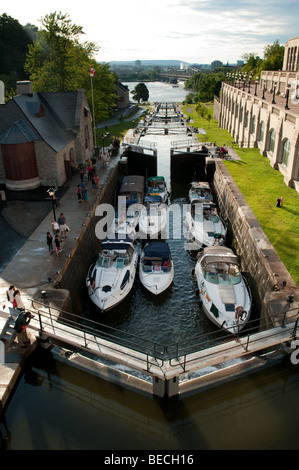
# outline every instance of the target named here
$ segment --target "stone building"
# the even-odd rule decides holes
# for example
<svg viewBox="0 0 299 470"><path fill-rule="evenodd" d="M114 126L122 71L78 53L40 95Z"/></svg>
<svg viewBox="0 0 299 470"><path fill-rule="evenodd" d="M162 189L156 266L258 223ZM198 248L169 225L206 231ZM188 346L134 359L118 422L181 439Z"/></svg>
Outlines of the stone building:
<svg viewBox="0 0 299 470"><path fill-rule="evenodd" d="M8 190L28 190L43 186L61 185L72 176L72 167L92 156L93 152L92 127L92 120L84 90L80 90L73 92L62 92L32 93L31 83L27 81L17 83L17 95L8 101L4 106L0 106L0 184L4 184Z"/></svg>
<svg viewBox="0 0 299 470"><path fill-rule="evenodd" d="M243 75L239 73L229 74L227 82L223 82L220 102L215 101L215 107L214 116L218 121L220 127L228 130L232 136L233 140L238 143L240 147L255 147L260 149L261 154L268 158L272 167L278 170L283 174L285 183L299 191L299 98L298 94L299 82L299 38L289 40L286 44L282 71L263 71L259 80L255 77Z"/></svg>
<svg viewBox="0 0 299 470"><path fill-rule="evenodd" d="M115 89L117 96L117 106L118 110L125 109L129 106L130 103L129 98L129 91L128 86L126 86L119 82L118 81L115 85Z"/></svg>

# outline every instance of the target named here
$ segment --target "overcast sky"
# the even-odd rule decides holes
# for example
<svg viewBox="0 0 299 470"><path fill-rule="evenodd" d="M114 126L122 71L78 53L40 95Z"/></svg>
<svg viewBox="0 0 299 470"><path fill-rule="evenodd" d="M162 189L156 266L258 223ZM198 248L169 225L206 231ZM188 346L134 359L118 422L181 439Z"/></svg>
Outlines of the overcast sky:
<svg viewBox="0 0 299 470"><path fill-rule="evenodd" d="M97 42L100 48L96 59L101 62L108 62L116 60L155 60L173 59L193 63L209 63L215 60L232 63L242 58L244 53L253 52L263 57L264 47L278 40L282 46L287 40L299 36L299 0L269 0L265 2L258 0L150 0L146 2L142 0L105 0L77 2L73 0L52 0L48 3L40 0L15 0L7 3L0 14L5 13L16 19L23 25L29 23L41 27L40 19L47 14L60 11L69 14L72 22L82 26L85 33L84 40Z"/></svg>

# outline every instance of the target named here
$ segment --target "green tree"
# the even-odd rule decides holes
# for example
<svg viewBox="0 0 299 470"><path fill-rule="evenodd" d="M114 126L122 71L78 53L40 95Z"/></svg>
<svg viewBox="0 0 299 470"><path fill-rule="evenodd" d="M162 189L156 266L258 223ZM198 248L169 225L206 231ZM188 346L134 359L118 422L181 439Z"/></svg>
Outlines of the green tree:
<svg viewBox="0 0 299 470"><path fill-rule="evenodd" d="M84 88L90 105L92 107L91 94L90 69L91 65L95 71L95 75L93 79L93 92L95 115L95 120L101 120L110 116L116 105L116 95L114 87L115 76L110 70L108 64L98 64L93 57L98 50L98 46L92 42L80 42L81 37L84 33L82 27L72 23L68 14L54 12L46 16L41 20L43 28L38 31L34 43L30 45L25 64L25 69L29 75L32 85L33 91L50 91L54 92L69 91L74 91L80 88Z"/></svg>
<svg viewBox="0 0 299 470"><path fill-rule="evenodd" d="M19 80L28 79L28 75L24 72L24 64L28 50L28 44L32 43L35 32L34 26L30 25L23 26L15 19L4 13L0 18L0 79L4 82L6 90L16 90L16 81Z"/></svg>
<svg viewBox="0 0 299 470"><path fill-rule="evenodd" d="M148 89L144 83L138 83L135 87L133 91L133 99L136 101L138 101L138 105L142 99L143 103L144 102L148 101L149 96L149 92Z"/></svg>
<svg viewBox="0 0 299 470"><path fill-rule="evenodd" d="M284 54L284 50L285 50L284 46L280 45L278 40L271 45L266 46L264 50L264 58L263 69L266 70L281 70L283 65Z"/></svg>

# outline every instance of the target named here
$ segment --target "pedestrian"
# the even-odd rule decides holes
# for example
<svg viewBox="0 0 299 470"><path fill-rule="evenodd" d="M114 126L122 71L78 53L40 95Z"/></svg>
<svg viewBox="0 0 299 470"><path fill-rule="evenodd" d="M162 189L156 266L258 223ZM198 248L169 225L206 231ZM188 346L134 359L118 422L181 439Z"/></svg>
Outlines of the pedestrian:
<svg viewBox="0 0 299 470"><path fill-rule="evenodd" d="M47 232L46 239L46 240L50 254L54 253L53 252L53 238L50 232Z"/></svg>
<svg viewBox="0 0 299 470"><path fill-rule="evenodd" d="M82 182L84 181L84 177L85 173L83 167L82 169L82 165L79 170L79 175Z"/></svg>
<svg viewBox="0 0 299 470"><path fill-rule="evenodd" d="M88 202L88 195L87 188L84 182L82 182L81 185L81 194L83 201L87 200Z"/></svg>
<svg viewBox="0 0 299 470"><path fill-rule="evenodd" d="M88 179L90 182L92 175L92 168L90 164L90 163L89 161L87 168Z"/></svg>
<svg viewBox="0 0 299 470"><path fill-rule="evenodd" d="M96 178L94 175L92 178L92 187L94 192L95 192L97 188Z"/></svg>
<svg viewBox="0 0 299 470"><path fill-rule="evenodd" d="M59 225L61 238L67 238L66 234L67 230L66 219L64 215L64 213L61 213L58 219L58 223Z"/></svg>
<svg viewBox="0 0 299 470"><path fill-rule="evenodd" d="M83 201L82 200L81 189L80 184L78 185L77 186L76 191L79 204L80 203L85 202Z"/></svg>
<svg viewBox="0 0 299 470"><path fill-rule="evenodd" d="M19 343L21 347L25 347L30 344L30 341L28 337L26 329L30 321L30 320L35 317L30 313L32 312L26 312L24 311L19 314L15 322L14 328L16 331L18 339L18 343Z"/></svg>
<svg viewBox="0 0 299 470"><path fill-rule="evenodd" d="M25 309L25 306L21 297L20 291L19 290L15 290L14 295L14 299L13 304L14 308L15 308L21 311Z"/></svg>
<svg viewBox="0 0 299 470"><path fill-rule="evenodd" d="M61 251L60 242L59 235L58 234L55 237L55 239L56 253L58 257L61 253Z"/></svg>
<svg viewBox="0 0 299 470"><path fill-rule="evenodd" d="M54 236L58 233L59 233L59 225L53 218L51 222L52 231Z"/></svg>
<svg viewBox="0 0 299 470"><path fill-rule="evenodd" d="M239 319L243 320L243 314L245 314L245 318L247 313L246 311L245 311L241 305L239 305L235 307L235 318L238 322Z"/></svg>
<svg viewBox="0 0 299 470"><path fill-rule="evenodd" d="M13 305L14 298L14 294L15 290L16 290L14 285L10 285L10 286L7 292L7 300L9 300Z"/></svg>

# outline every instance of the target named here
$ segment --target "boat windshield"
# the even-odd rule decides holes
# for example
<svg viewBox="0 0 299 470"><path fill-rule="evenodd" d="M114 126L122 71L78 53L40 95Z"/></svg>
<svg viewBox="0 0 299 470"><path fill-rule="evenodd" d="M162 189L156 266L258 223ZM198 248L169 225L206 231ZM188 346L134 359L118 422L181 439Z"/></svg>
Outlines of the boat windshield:
<svg viewBox="0 0 299 470"><path fill-rule="evenodd" d="M98 258L97 263L96 263L98 267L106 268L108 269L112 268L121 269L130 264L132 256L132 254L131 254L125 250L121 250L124 252L117 252L101 253Z"/></svg>
<svg viewBox="0 0 299 470"><path fill-rule="evenodd" d="M235 285L241 282L241 276L238 265L234 263L226 262L212 262L204 265L204 278L209 282L215 284L230 284Z"/></svg>
<svg viewBox="0 0 299 470"><path fill-rule="evenodd" d="M166 273L171 271L171 260L169 259L155 258L151 258L145 257L143 261L143 266L142 264L143 271L147 273L152 272L158 273L158 272L162 273Z"/></svg>

